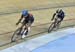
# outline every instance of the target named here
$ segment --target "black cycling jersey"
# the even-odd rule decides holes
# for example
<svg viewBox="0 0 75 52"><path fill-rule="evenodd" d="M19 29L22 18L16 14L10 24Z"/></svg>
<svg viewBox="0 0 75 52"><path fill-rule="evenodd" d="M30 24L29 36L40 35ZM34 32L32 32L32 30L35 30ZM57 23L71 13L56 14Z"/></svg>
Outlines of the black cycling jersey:
<svg viewBox="0 0 75 52"><path fill-rule="evenodd" d="M63 19L64 17L65 16L63 10L62 12L58 13L57 17Z"/></svg>
<svg viewBox="0 0 75 52"><path fill-rule="evenodd" d="M32 14L28 14L28 16L27 17L23 16L22 17L24 18L23 23L30 23L28 22L33 23L34 19L33 15Z"/></svg>
<svg viewBox="0 0 75 52"><path fill-rule="evenodd" d="M51 19L52 21L55 17L56 15L58 19L59 17L62 21L65 15L63 11L62 12L56 13L54 13L52 19Z"/></svg>

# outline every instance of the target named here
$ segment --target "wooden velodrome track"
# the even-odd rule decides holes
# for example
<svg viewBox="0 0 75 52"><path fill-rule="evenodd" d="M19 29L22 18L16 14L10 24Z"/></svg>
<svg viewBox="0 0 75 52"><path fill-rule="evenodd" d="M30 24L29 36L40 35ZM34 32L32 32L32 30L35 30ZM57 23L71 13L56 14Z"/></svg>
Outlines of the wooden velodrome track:
<svg viewBox="0 0 75 52"><path fill-rule="evenodd" d="M0 49L6 48L12 46L21 42L23 41L19 41L18 43L14 43L10 44L10 39L12 35L13 31L15 31L17 27L16 26L15 24L18 20L20 18L21 12L23 9L28 9L30 13L32 13L34 15L35 19L35 21L33 25L32 26L31 30L32 30L29 35L29 36L34 35L35 35L46 32L50 24L50 20L52 16L52 15L55 11L56 9L61 8L64 10L66 15L64 21L63 20L62 24L60 28L70 26L75 25L75 16L74 18L75 14L75 0L33 0L35 1L31 0L1 0L0 3ZM30 37L29 38L30 40Z"/></svg>

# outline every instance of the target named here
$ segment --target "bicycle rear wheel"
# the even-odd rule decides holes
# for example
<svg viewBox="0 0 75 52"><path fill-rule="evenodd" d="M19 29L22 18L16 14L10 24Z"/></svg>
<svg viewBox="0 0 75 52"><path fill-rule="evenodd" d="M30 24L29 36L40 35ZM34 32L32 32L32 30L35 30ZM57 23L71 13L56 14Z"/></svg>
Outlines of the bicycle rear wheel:
<svg viewBox="0 0 75 52"><path fill-rule="evenodd" d="M49 34L54 28L54 23L53 23L49 26L48 31Z"/></svg>
<svg viewBox="0 0 75 52"><path fill-rule="evenodd" d="M11 38L11 42L15 42L21 35L19 34L20 28L18 28L13 34Z"/></svg>

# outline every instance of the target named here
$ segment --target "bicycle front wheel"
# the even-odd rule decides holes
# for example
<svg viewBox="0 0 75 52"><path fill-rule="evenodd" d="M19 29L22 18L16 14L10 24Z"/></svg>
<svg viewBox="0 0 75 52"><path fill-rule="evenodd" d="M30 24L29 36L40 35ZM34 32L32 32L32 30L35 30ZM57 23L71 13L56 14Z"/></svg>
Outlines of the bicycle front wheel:
<svg viewBox="0 0 75 52"><path fill-rule="evenodd" d="M13 42L17 40L19 35L21 34L19 34L20 28L18 28L13 34L11 38L11 42Z"/></svg>
<svg viewBox="0 0 75 52"><path fill-rule="evenodd" d="M54 28L54 23L53 23L49 26L48 31L49 34Z"/></svg>

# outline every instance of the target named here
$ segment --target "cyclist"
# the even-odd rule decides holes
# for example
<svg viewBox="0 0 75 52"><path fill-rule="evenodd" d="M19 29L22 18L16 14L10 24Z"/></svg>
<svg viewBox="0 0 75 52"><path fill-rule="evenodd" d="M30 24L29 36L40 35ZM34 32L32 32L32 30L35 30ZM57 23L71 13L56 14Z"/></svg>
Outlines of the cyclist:
<svg viewBox="0 0 75 52"><path fill-rule="evenodd" d="M62 9L58 9L57 8L56 13L54 13L52 18L51 21L55 20L53 21L55 21L55 28L56 26L58 24L59 24L62 22L65 16L65 14L63 10ZM56 21L57 23L57 24L56 24Z"/></svg>
<svg viewBox="0 0 75 52"><path fill-rule="evenodd" d="M18 22L15 24L18 25L22 21L22 25L20 29L19 35L21 33L22 34L24 32L25 33L27 31L27 32L30 31L30 28L33 22L34 22L34 18L33 15L28 12L28 10L23 10L22 13L21 17ZM22 35L22 38L26 37L27 33ZM22 30L23 29L23 31ZM26 30L26 29L28 29ZM23 20L23 21L22 20ZM25 31L24 30L25 30Z"/></svg>

